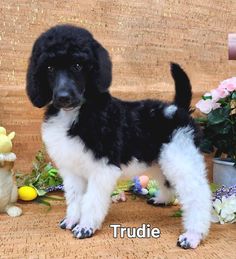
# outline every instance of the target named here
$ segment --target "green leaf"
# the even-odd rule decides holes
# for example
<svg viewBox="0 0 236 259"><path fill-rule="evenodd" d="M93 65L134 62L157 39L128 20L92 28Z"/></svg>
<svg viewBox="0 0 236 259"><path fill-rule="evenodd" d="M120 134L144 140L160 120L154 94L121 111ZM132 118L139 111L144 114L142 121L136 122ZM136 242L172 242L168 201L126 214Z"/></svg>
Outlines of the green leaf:
<svg viewBox="0 0 236 259"><path fill-rule="evenodd" d="M66 198L55 195L46 195L45 194L44 199L53 200L66 200L64 199Z"/></svg>
<svg viewBox="0 0 236 259"><path fill-rule="evenodd" d="M172 216L173 217L182 217L183 212L180 208L179 210L175 212Z"/></svg>
<svg viewBox="0 0 236 259"><path fill-rule="evenodd" d="M50 177L48 182L49 186L55 186L56 182L54 179L55 178Z"/></svg>
<svg viewBox="0 0 236 259"><path fill-rule="evenodd" d="M212 96L208 95L206 96L202 96L202 98L203 100L212 99Z"/></svg>
<svg viewBox="0 0 236 259"><path fill-rule="evenodd" d="M50 171L48 173L49 176L54 178L58 175L57 174Z"/></svg>
<svg viewBox="0 0 236 259"><path fill-rule="evenodd" d="M32 184L36 184L38 181L40 177L40 174L38 174L32 182Z"/></svg>
<svg viewBox="0 0 236 259"><path fill-rule="evenodd" d="M48 172L48 174L54 175L58 174L58 170L55 168L51 168Z"/></svg>
<svg viewBox="0 0 236 259"><path fill-rule="evenodd" d="M120 180L117 185L116 189L120 191L129 191L130 189L133 185L133 181L131 180Z"/></svg>
<svg viewBox="0 0 236 259"><path fill-rule="evenodd" d="M208 114L208 121L209 125L213 125L221 123L228 119L230 111L230 108L228 107L222 107L224 108L219 108L212 111Z"/></svg>
<svg viewBox="0 0 236 259"><path fill-rule="evenodd" d="M235 90L232 94L231 98L235 100L236 98L236 94Z"/></svg>
<svg viewBox="0 0 236 259"><path fill-rule="evenodd" d="M38 196L44 196L47 192L46 191L41 189L37 189L35 188L37 192Z"/></svg>
<svg viewBox="0 0 236 259"><path fill-rule="evenodd" d="M213 145L211 141L205 138L205 139L202 140L200 144L200 150L205 153L209 153L208 154L213 152L214 150L214 149Z"/></svg>
<svg viewBox="0 0 236 259"><path fill-rule="evenodd" d="M194 119L196 122L201 124L202 123L206 123L208 121L207 117L202 117L200 118L196 118Z"/></svg>
<svg viewBox="0 0 236 259"><path fill-rule="evenodd" d="M221 186L214 183L211 183L210 186L210 188L212 192L216 192L216 190Z"/></svg>
<svg viewBox="0 0 236 259"><path fill-rule="evenodd" d="M231 123L227 120L227 121L222 122L224 123L217 124L212 127L212 129L215 133L224 135L229 133L232 127Z"/></svg>
<svg viewBox="0 0 236 259"><path fill-rule="evenodd" d="M36 202L38 202L38 203L43 205L48 206L48 211L52 210L51 209L51 205L50 202L49 202L44 199L40 197L37 199L36 198Z"/></svg>
<svg viewBox="0 0 236 259"><path fill-rule="evenodd" d="M216 155L222 155L220 154L225 153L227 154L230 148L230 144L228 140L226 140L228 139L223 137L218 136L217 139L214 140L214 146L218 149L217 152L218 154Z"/></svg>
<svg viewBox="0 0 236 259"><path fill-rule="evenodd" d="M49 171L53 169L54 169L52 165L50 164L52 163L48 163L44 168L44 171Z"/></svg>

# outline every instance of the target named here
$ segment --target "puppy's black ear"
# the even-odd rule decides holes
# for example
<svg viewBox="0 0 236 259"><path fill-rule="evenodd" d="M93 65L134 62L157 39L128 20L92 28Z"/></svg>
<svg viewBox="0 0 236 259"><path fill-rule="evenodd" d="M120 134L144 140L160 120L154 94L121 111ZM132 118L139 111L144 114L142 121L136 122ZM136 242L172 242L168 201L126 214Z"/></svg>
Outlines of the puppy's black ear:
<svg viewBox="0 0 236 259"><path fill-rule="evenodd" d="M106 92L108 89L111 83L112 79L112 64L108 53L106 49L101 46L97 41L96 44L95 50L96 66L96 83L97 87L100 92Z"/></svg>
<svg viewBox="0 0 236 259"><path fill-rule="evenodd" d="M51 101L52 97L52 92L48 84L47 74L44 67L44 61L46 54L41 53L39 45L40 44L36 41L35 45L34 45L31 57L29 61L29 62L26 81L27 81L26 90L30 100L31 100L32 104L37 107L40 108L46 105Z"/></svg>

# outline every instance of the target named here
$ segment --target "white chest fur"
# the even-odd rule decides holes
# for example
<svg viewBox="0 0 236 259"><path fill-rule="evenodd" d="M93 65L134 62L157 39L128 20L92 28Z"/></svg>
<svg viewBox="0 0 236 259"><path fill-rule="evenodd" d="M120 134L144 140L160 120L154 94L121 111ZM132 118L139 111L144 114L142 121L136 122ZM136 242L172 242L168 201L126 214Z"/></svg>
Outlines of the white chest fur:
<svg viewBox="0 0 236 259"><path fill-rule="evenodd" d="M70 127L77 116L78 112L77 110L67 111L61 110L57 115L52 117L42 124L42 137L47 149L48 153L62 173L64 169L68 170L72 173L78 174L86 178L90 176L94 172L96 172L96 168L107 165L108 159L106 158L95 160L92 151L85 148L85 145L82 140L78 137L69 137L67 133ZM135 158L126 166L122 166L123 172L129 176L133 176L141 173L147 168L145 164L140 162Z"/></svg>
<svg viewBox="0 0 236 259"><path fill-rule="evenodd" d="M89 171L94 167L93 165L95 161L91 152L85 149L85 145L79 137L69 137L67 133L74 120L75 120L78 113L78 110L67 111L61 110L57 115L52 117L42 124L42 137L45 144L48 152L50 156L53 160L61 172L66 169L77 174L79 174L83 172L83 176L88 175ZM86 170L86 174L84 174L84 170Z"/></svg>

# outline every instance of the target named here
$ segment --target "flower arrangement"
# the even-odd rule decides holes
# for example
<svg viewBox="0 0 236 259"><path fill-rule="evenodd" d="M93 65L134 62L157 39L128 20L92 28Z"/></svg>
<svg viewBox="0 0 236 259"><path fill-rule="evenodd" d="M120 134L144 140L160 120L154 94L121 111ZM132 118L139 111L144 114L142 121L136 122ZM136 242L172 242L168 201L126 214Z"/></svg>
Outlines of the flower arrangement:
<svg viewBox="0 0 236 259"><path fill-rule="evenodd" d="M20 199L26 201L35 200L40 203L46 205L50 207L52 205L46 200L58 200L65 199L58 196L49 196L48 193L52 191L58 191L63 190L62 178L59 176L58 171L51 163L46 160L45 149L41 149L43 150L38 151L33 162L32 172L29 174L16 173L16 178L17 182L19 197Z"/></svg>
<svg viewBox="0 0 236 259"><path fill-rule="evenodd" d="M133 197L140 196L148 198L154 197L154 196L158 195L158 191L159 189L158 184L156 180L150 180L148 176L144 175L140 175L142 176L137 176L132 179L133 180L120 181L118 184L111 197L113 202L123 201L127 201L126 200L125 192L129 192L133 194Z"/></svg>
<svg viewBox="0 0 236 259"><path fill-rule="evenodd" d="M29 187L33 188L37 193L35 201L48 206L50 210L51 206L49 200L62 200L63 197L48 195L49 192L59 190L64 191L62 180L58 174L57 169L53 167L51 163L46 161L45 152L44 150L40 150L36 155L31 174L27 175L17 173L17 185L22 188ZM222 224L236 222L236 185L229 188L224 187L217 189L218 187L212 184L211 187L213 194L212 222L219 222ZM113 202L126 201L125 191L131 193L133 197L140 196L145 198L149 198L158 195L159 188L156 180L149 179L147 175L143 175L138 177L137 176L130 180L124 180L119 182L116 188L113 192L111 198ZM179 209L171 216L176 217L182 217L182 210ZM178 205L178 200L173 201L173 205ZM28 201L32 199L24 199Z"/></svg>
<svg viewBox="0 0 236 259"><path fill-rule="evenodd" d="M212 90L208 92L203 95L201 100L195 105L204 115L204 117L195 119L199 122L203 129L204 138L201 144L201 150L206 153L210 153L215 151L215 157L227 158L229 161L236 162L236 77L232 77L221 82L217 88Z"/></svg>
<svg viewBox="0 0 236 259"><path fill-rule="evenodd" d="M131 189L131 191L135 194L147 195L150 197L151 197L155 196L158 192L158 185L156 181L154 180L150 180L148 176L142 175L143 176L135 177L134 176L133 183L134 183Z"/></svg>
<svg viewBox="0 0 236 259"><path fill-rule="evenodd" d="M221 224L228 223L232 223L236 222L236 185L229 188L227 188L223 186L219 189L213 194L213 201L212 218L212 222L217 223L219 222Z"/></svg>
<svg viewBox="0 0 236 259"><path fill-rule="evenodd" d="M33 162L33 166L31 174L27 175L17 175L17 179L18 187L20 187L24 185L33 187L36 189L39 196L43 195L50 191L51 191L52 187L56 187L61 186L62 182L62 178L58 175L58 171L51 163L46 161L46 157L45 152L44 150L41 150L36 154L35 159Z"/></svg>

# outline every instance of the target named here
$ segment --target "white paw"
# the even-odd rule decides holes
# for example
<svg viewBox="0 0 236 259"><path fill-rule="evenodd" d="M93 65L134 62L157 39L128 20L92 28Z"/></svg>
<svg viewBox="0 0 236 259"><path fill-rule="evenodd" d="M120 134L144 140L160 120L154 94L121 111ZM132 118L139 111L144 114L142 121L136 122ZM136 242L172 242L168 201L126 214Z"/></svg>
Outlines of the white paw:
<svg viewBox="0 0 236 259"><path fill-rule="evenodd" d="M20 216L22 213L22 212L21 208L14 206L10 206L12 207L9 207L6 211L9 216L14 217Z"/></svg>
<svg viewBox="0 0 236 259"><path fill-rule="evenodd" d="M195 248L198 246L201 241L202 237L203 236L199 233L191 231L188 231L183 234L179 236L177 243L177 245L184 249Z"/></svg>
<svg viewBox="0 0 236 259"><path fill-rule="evenodd" d="M64 218L60 223L60 225L59 223L60 228L65 229L70 229L70 230L74 228L78 223L78 222L77 220L67 219L69 218Z"/></svg>
<svg viewBox="0 0 236 259"><path fill-rule="evenodd" d="M82 226L78 224L78 225L73 228L72 231L74 237L80 239L88 238L92 237L92 236L94 232L93 228L92 227Z"/></svg>
<svg viewBox="0 0 236 259"><path fill-rule="evenodd" d="M149 204L158 205L166 205L172 202L173 200L173 196L169 194L165 195L164 193L158 193L157 196L150 198L148 201Z"/></svg>

